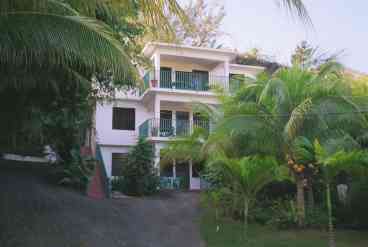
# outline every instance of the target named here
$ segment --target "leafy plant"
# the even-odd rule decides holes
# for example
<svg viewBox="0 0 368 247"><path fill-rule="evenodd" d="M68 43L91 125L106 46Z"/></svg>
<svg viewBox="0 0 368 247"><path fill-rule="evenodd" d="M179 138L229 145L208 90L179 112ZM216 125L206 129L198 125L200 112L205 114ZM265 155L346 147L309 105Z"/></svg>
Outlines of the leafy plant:
<svg viewBox="0 0 368 247"><path fill-rule="evenodd" d="M208 166L217 166L223 175L224 181L224 185L228 190L230 194L233 198L238 198L240 203L240 208L242 212L244 227L244 234L246 235L247 231L249 210L255 205L257 193L266 185L275 180L282 178L282 171L273 157L264 157L256 156L244 157L240 159L232 159L223 154L218 154L209 162Z"/></svg>
<svg viewBox="0 0 368 247"><path fill-rule="evenodd" d="M273 202L270 208L272 215L267 224L272 225L270 226L275 226L281 229L288 229L297 226L298 222L298 216L296 207L295 202L295 200L291 199L287 199L283 200L277 200Z"/></svg>
<svg viewBox="0 0 368 247"><path fill-rule="evenodd" d="M63 168L60 175L62 177L59 182L59 184L67 185L80 190L84 192L88 184L90 178L93 173L96 162L92 157L85 157L81 156L79 148L75 148L70 151L71 153L71 160L62 164Z"/></svg>
<svg viewBox="0 0 368 247"><path fill-rule="evenodd" d="M153 147L150 143L143 139L140 139L130 152L129 151L127 162L122 171L123 177L115 184L118 190L128 195L138 196L149 195L154 193L158 191L159 185L159 179L158 174L153 165Z"/></svg>

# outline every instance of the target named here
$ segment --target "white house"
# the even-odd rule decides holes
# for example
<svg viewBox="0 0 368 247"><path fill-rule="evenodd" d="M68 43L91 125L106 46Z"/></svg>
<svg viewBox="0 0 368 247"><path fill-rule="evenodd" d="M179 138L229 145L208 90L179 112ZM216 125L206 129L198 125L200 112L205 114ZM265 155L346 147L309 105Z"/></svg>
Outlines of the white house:
<svg viewBox="0 0 368 247"><path fill-rule="evenodd" d="M97 142L101 149L108 176L116 176L116 168L123 163L129 150L137 141L140 136L148 139L154 145L155 155L155 166L160 172L163 186L174 187L185 184L190 189L200 189L200 182L197 169L193 164L183 164L179 161L173 161L171 165L160 166L160 151L171 140L176 137L190 134L195 126L209 127L209 123L193 110L193 104L197 102L214 105L220 104L215 94L211 89L215 87L221 87L228 91L233 90L238 86L239 80L232 80L234 75L254 77L263 70L263 67L232 64L237 54L234 50L224 49L201 48L163 43L148 43L143 50L144 55L151 59L153 67L152 71L146 71L142 74L145 86L140 92L122 93L111 103L98 104L96 111L96 120Z"/></svg>

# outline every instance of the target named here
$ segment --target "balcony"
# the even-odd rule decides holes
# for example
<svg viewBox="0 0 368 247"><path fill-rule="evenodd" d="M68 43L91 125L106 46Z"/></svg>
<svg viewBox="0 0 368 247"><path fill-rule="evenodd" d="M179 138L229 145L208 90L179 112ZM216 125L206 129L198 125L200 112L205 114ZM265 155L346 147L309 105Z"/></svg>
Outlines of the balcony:
<svg viewBox="0 0 368 247"><path fill-rule="evenodd" d="M145 138L156 137L183 137L188 136L192 134L194 129L201 128L210 131L210 122L207 120L182 120L160 119L149 119L139 126L139 137Z"/></svg>
<svg viewBox="0 0 368 247"><path fill-rule="evenodd" d="M227 86L229 80L229 76L223 76L213 75L207 72L203 71L185 72L187 71L171 71L171 69L162 69L158 71L152 71L145 74L144 79L144 91L149 88L177 89L178 90L207 91L219 87L223 88Z"/></svg>

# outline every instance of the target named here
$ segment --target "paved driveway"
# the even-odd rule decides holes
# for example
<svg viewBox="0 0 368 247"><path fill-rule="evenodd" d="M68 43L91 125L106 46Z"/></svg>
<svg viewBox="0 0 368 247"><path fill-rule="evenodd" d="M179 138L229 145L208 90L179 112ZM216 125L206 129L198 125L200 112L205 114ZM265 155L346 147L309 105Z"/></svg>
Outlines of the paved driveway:
<svg viewBox="0 0 368 247"><path fill-rule="evenodd" d="M0 247L7 247L200 247L204 246L200 239L198 223L200 214L198 205L199 197L197 193L186 192L170 193L162 193L158 196L146 198L130 198L95 201L75 192L60 187L47 185L40 177L38 171L32 171L25 169L5 169L0 165Z"/></svg>

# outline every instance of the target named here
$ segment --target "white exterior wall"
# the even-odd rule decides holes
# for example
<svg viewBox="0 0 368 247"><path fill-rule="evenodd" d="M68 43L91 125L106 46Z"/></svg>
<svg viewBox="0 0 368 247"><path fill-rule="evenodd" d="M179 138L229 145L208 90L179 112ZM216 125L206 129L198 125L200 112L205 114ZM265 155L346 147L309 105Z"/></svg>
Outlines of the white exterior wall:
<svg viewBox="0 0 368 247"><path fill-rule="evenodd" d="M193 117L192 104L198 102L213 105L218 105L219 101L214 93L209 91L195 91L171 89L165 89L157 88L151 88L142 96L135 92L117 94L117 99L112 102L103 104L97 104L96 111L96 132L97 143L100 145L108 176L111 176L112 153L127 153L132 146L136 144L139 136L139 126L147 120L160 117L160 110L172 110L174 114L177 110L188 111ZM198 70L209 71L210 76L222 76L228 79L229 73L240 74L253 77L260 72L263 68L248 66L242 66L234 65L229 63L235 56L234 52L200 48L181 48L167 47L160 45L144 54L152 59L158 82L160 74L159 71L160 67L169 67L176 71L187 71ZM113 107L135 108L135 130L112 130ZM158 169L159 155L159 150L163 148L168 144L164 137L158 137L152 140L155 146L155 164Z"/></svg>
<svg viewBox="0 0 368 247"><path fill-rule="evenodd" d="M257 75L258 74L264 70L262 67L252 66L238 65L230 64L230 73L233 74L240 74L244 75L248 77L255 78Z"/></svg>
<svg viewBox="0 0 368 247"><path fill-rule="evenodd" d="M190 72L193 70L198 70L209 71L211 70L211 66L207 66L202 64L196 63L195 61L192 63L186 63L175 61L173 61L161 60L160 66L163 67L169 67L173 69L175 71L183 71ZM155 68L158 69L160 68Z"/></svg>
<svg viewBox="0 0 368 247"><path fill-rule="evenodd" d="M139 131L138 129L141 124L148 119L153 118L153 112L147 110L140 101L116 100L114 103L98 104L96 108L96 123L97 139L97 143L101 145L120 146L130 146L135 144L138 138ZM135 108L135 125L136 127L134 131L122 130L116 130L112 129L113 107Z"/></svg>
<svg viewBox="0 0 368 247"><path fill-rule="evenodd" d="M108 178L109 177L111 177L112 167L112 153L128 153L130 149L130 147L118 147L106 146L102 146L101 149L102 156L105 166Z"/></svg>

